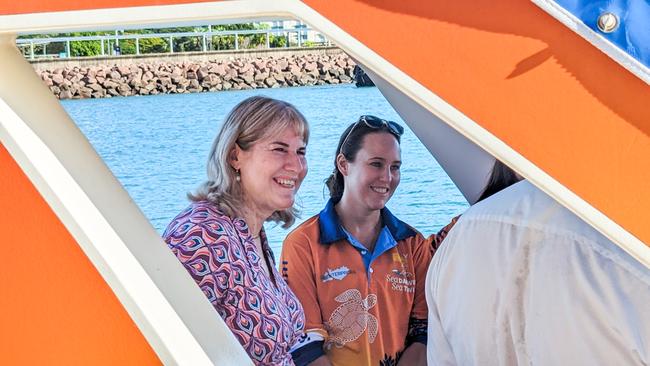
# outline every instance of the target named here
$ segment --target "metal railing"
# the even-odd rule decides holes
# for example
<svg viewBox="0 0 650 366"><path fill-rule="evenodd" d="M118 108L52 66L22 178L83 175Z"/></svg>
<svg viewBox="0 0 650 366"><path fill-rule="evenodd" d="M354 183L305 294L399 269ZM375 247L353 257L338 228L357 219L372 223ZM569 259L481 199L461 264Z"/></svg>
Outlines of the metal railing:
<svg viewBox="0 0 650 366"><path fill-rule="evenodd" d="M315 44L331 46L331 42L322 34L310 28L297 28L293 29L271 29L226 31L188 32L166 33L129 34L115 35L79 36L68 37L21 39L17 39L16 44L22 48L25 56L32 60L38 58L71 58L71 42L79 42L100 41L101 56L115 56L120 55L120 40L135 40L135 55L140 55L140 39L163 39L167 41L168 49L167 53L174 53L174 38L201 38L201 50L196 52L205 52L212 51L212 45L215 37L234 37L234 50L240 50L240 36L265 35L265 49L271 49L271 35L282 35L286 40L285 47L290 47L293 38L297 47L302 47L306 44ZM63 43L65 52L57 54L47 54L47 45L52 43ZM316 42L307 40L311 34L320 39ZM35 51L36 46L42 46L42 53L38 54Z"/></svg>

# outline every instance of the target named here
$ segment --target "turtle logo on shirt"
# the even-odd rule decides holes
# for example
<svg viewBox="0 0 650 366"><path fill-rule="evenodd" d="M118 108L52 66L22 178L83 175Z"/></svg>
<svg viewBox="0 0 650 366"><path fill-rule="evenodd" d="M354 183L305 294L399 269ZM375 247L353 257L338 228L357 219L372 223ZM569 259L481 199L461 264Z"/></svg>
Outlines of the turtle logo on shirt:
<svg viewBox="0 0 650 366"><path fill-rule="evenodd" d="M343 347L345 344L357 340L368 328L368 335L369 343L373 343L376 337L378 330L378 319L367 311L377 304L377 296L374 294L370 294L363 300L361 293L356 289L348 289L334 299L341 304L331 314L328 321L328 325L330 336L328 340L328 347L335 345L339 348Z"/></svg>

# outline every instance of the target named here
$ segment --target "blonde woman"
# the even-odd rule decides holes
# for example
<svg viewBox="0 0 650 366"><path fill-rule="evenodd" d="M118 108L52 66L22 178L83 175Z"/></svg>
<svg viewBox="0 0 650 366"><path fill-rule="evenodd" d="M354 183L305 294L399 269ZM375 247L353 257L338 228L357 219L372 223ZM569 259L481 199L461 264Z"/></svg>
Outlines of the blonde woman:
<svg viewBox="0 0 650 366"><path fill-rule="evenodd" d="M275 221L288 228L295 220L294 200L297 191L307 172L305 155L309 134L308 124L302 114L289 103L264 97L251 97L238 104L228 115L213 143L207 166L208 180L189 196L192 204L171 221L164 234L164 239L211 302L254 362L259 365L293 365L300 351L291 349L302 335L304 327L304 315L302 306L276 269L274 258L266 238L263 226L265 221Z"/></svg>

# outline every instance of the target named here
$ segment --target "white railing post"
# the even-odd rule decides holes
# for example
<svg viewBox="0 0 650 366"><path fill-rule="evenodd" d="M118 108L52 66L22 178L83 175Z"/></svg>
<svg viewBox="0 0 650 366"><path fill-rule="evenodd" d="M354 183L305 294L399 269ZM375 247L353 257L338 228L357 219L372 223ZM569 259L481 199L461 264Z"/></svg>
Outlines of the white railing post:
<svg viewBox="0 0 650 366"><path fill-rule="evenodd" d="M238 50L239 49L238 40L238 34L236 33L234 34L235 38L235 50Z"/></svg>
<svg viewBox="0 0 650 366"><path fill-rule="evenodd" d="M175 52L173 50L173 40L171 35L169 38L170 53L171 53Z"/></svg>
<svg viewBox="0 0 650 366"><path fill-rule="evenodd" d="M66 40L66 58L70 58L71 57L70 40Z"/></svg>
<svg viewBox="0 0 650 366"><path fill-rule="evenodd" d="M270 49L270 33L268 30L266 33L266 48L269 49Z"/></svg>
<svg viewBox="0 0 650 366"><path fill-rule="evenodd" d="M139 37L136 36L135 41L136 51L136 55L140 55L139 41Z"/></svg>
<svg viewBox="0 0 650 366"><path fill-rule="evenodd" d="M207 52L207 39L206 35L203 35L202 40L202 48L203 52Z"/></svg>
<svg viewBox="0 0 650 366"><path fill-rule="evenodd" d="M32 40L30 43L30 59L33 60L34 58L34 44Z"/></svg>
<svg viewBox="0 0 650 366"><path fill-rule="evenodd" d="M118 55L117 52L117 50L119 47L118 30L115 30L115 42L113 48L113 55ZM120 53L121 55L121 51L120 49Z"/></svg>
<svg viewBox="0 0 650 366"><path fill-rule="evenodd" d="M214 50L213 43L212 25L208 25L208 33L210 37L209 39L208 48L210 50Z"/></svg>

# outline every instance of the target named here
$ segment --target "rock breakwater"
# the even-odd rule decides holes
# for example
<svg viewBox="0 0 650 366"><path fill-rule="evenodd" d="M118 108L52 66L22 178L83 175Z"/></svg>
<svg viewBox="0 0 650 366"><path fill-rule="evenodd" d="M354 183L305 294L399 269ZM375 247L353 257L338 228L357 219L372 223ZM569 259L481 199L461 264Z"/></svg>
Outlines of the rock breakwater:
<svg viewBox="0 0 650 366"><path fill-rule="evenodd" d="M280 57L248 58L238 58L200 62L183 61L175 63L171 61L106 65L80 66L40 70L37 73L58 99L100 98L118 96L146 95L268 88L348 83L353 82L355 63L346 55L342 53L333 55L304 55Z"/></svg>

